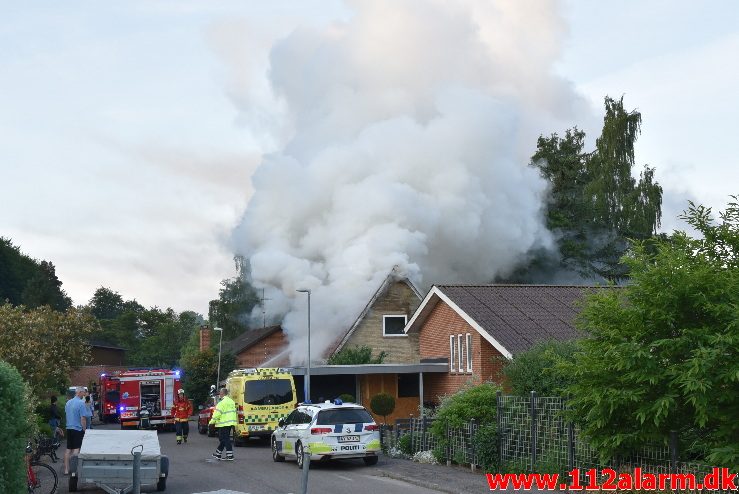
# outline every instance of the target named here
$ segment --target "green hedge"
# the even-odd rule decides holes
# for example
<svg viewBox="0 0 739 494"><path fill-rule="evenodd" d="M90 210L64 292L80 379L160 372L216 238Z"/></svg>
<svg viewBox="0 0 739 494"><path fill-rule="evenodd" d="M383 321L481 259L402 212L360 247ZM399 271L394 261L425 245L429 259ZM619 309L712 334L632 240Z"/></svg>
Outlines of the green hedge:
<svg viewBox="0 0 739 494"><path fill-rule="evenodd" d="M0 421L0 441L3 451L0 457L0 492L7 493L18 493L26 491L26 472L24 466L25 449L28 437L28 424L24 402L26 391L22 378L16 369L4 361L0 361L0 408L4 418Z"/></svg>

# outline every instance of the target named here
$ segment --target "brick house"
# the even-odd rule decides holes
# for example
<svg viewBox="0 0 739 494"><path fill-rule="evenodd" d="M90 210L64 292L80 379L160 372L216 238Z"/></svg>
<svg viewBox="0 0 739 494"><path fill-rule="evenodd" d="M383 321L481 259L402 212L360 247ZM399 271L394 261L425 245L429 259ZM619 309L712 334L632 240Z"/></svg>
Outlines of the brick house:
<svg viewBox="0 0 739 494"><path fill-rule="evenodd" d="M289 358L286 352L288 342L281 326L276 325L246 331L227 343L223 343L223 351L233 354L236 358L236 368L263 367L281 367L289 364Z"/></svg>
<svg viewBox="0 0 739 494"><path fill-rule="evenodd" d="M367 346L372 348L374 357L384 351L387 355L383 363L418 363L420 359L418 351L418 337L417 333L407 334L404 330L406 324L421 302L422 296L418 290L407 278L398 276L394 270L384 281L352 324L329 352L329 356L335 354L343 349L358 346Z"/></svg>
<svg viewBox="0 0 739 494"><path fill-rule="evenodd" d="M90 360L80 367L73 370L69 377L72 385L77 385L90 386L98 381L101 373L127 369L125 362L125 349L105 341L99 340L91 340L89 344L91 348Z"/></svg>
<svg viewBox="0 0 739 494"><path fill-rule="evenodd" d="M424 375L425 400L438 403L441 397L453 393L465 385L490 381L502 383L501 369L504 363L538 343L550 340L564 341L577 339L583 335L573 325L578 311L577 304L585 294L599 288L579 286L527 285L435 285L428 293L405 328L406 333L419 335L419 356L423 359L447 359L447 373Z"/></svg>

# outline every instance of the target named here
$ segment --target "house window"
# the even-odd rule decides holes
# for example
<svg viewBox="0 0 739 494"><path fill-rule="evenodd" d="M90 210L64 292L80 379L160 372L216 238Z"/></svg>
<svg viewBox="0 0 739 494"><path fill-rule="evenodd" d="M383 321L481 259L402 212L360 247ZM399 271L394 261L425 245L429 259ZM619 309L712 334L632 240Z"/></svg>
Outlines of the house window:
<svg viewBox="0 0 739 494"><path fill-rule="evenodd" d="M419 377L418 374L397 374L397 379L398 398L409 397L420 397Z"/></svg>
<svg viewBox="0 0 739 494"><path fill-rule="evenodd" d="M460 335L457 335L458 357L458 369L459 373L464 372L464 362L463 347L462 334L458 334Z"/></svg>
<svg viewBox="0 0 739 494"><path fill-rule="evenodd" d="M472 373L472 339L471 334L467 333L466 336L466 343L467 365L467 371L468 373Z"/></svg>
<svg viewBox="0 0 739 494"><path fill-rule="evenodd" d="M407 320L407 316L403 315L383 315L383 336L406 336L404 330Z"/></svg>
<svg viewBox="0 0 739 494"><path fill-rule="evenodd" d="M455 353L456 355L455 348L455 337L454 335L450 335L450 358L449 362L450 366L450 372L454 372L455 370Z"/></svg>

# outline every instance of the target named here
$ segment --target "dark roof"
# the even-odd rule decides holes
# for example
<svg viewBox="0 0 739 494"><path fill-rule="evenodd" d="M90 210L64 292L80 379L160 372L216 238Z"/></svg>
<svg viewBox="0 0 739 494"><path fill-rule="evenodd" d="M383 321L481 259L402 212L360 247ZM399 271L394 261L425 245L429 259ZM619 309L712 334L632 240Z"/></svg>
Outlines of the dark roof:
<svg viewBox="0 0 739 494"><path fill-rule="evenodd" d="M125 351L126 349L106 341L99 339L90 339L88 342L91 347L102 348L108 349Z"/></svg>
<svg viewBox="0 0 739 494"><path fill-rule="evenodd" d="M226 351L236 355L260 342L260 341L277 332L283 331L280 325L276 325L263 328L251 329L244 332L230 341L223 344L223 349Z"/></svg>
<svg viewBox="0 0 739 494"><path fill-rule="evenodd" d="M436 285L423 302L430 302L435 288L479 326L478 331L489 341L494 340L512 355L526 351L536 344L548 340L566 341L576 339L583 335L574 325L576 316L579 311L578 303L587 294L599 289L607 289L611 287L597 286L527 285ZM436 305L440 298L437 291L435 302L429 305ZM430 312L431 306L426 312L427 316ZM409 327L415 323L411 320Z"/></svg>

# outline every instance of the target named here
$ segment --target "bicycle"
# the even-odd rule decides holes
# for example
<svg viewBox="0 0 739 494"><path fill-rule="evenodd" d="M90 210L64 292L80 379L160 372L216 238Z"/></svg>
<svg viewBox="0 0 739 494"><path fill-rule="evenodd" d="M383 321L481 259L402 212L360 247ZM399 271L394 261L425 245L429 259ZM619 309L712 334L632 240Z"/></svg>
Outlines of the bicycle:
<svg viewBox="0 0 739 494"><path fill-rule="evenodd" d="M47 456L51 459L52 463L56 463L60 458L56 455L56 451L59 447L61 443L59 437L56 433L53 438L40 434L34 440L36 446L32 456L32 461L39 462L43 456Z"/></svg>
<svg viewBox="0 0 739 494"><path fill-rule="evenodd" d="M29 441L26 450L27 478L28 494L56 494L58 483L58 476L54 468L47 464L40 462L33 458L41 457L37 449L35 452L31 441Z"/></svg>

